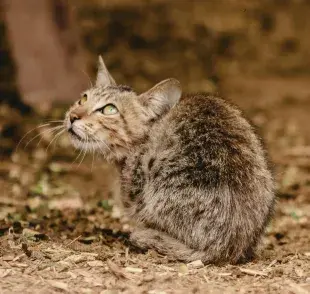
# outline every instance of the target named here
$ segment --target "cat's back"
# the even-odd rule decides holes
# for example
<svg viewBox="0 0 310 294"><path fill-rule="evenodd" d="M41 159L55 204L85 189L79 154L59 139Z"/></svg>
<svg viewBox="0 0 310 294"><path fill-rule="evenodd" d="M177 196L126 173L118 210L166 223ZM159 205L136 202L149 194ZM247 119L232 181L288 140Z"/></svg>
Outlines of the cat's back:
<svg viewBox="0 0 310 294"><path fill-rule="evenodd" d="M268 169L262 147L251 126L238 109L220 98L204 94L186 96L160 121L151 130L148 141L142 153L136 155L133 176L131 182L131 194L136 201L133 207L135 218L148 226L156 228L185 243L188 247L208 252L206 262L216 262L226 259L236 263L242 256L246 258L250 257L268 221L273 209L274 202L273 183L271 175Z"/></svg>
<svg viewBox="0 0 310 294"><path fill-rule="evenodd" d="M234 105L220 97L209 94L195 94L183 97L180 102L170 113L166 118L169 123L175 127L175 133L183 139L187 138L192 140L192 142L199 141L208 141L215 140L214 143L221 141L225 138L230 138L234 137L237 141L252 131L252 127L243 116L240 110Z"/></svg>
<svg viewBox="0 0 310 294"><path fill-rule="evenodd" d="M166 117L151 131L149 152L152 153L151 157L157 159L158 169L165 166L165 171L161 180L168 180L172 178L182 176L182 181L184 185L216 187L227 184L238 189L244 188L241 183L247 183L260 173L269 173L266 164L261 144L254 133L252 127L237 108L221 98L206 94L197 94L183 97L178 105L174 107Z"/></svg>

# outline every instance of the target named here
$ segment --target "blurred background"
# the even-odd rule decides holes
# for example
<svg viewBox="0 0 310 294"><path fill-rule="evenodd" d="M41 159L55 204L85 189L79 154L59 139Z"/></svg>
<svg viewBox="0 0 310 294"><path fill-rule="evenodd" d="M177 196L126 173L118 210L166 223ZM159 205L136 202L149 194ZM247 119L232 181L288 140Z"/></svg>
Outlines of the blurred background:
<svg viewBox="0 0 310 294"><path fill-rule="evenodd" d="M130 85L138 92L144 91L161 80L171 77L179 79L185 92L210 92L219 93L239 106L256 127L266 144L277 185L278 204L275 220L269 229L266 243L275 253L309 249L310 191L310 37L310 2L306 0L212 0L208 1L188 0L134 0L77 0L73 1L59 0L2 0L0 19L0 141L0 206L1 231L3 235L14 222L42 231L62 240L82 235L81 240L89 243L96 242L98 228L126 231L130 228L112 196L118 196L117 176L112 168L97 156L80 154L72 148L65 135L56 136L49 128L58 122L40 126L51 120L62 120L68 105L78 99L81 91L89 87L95 76L97 57L101 53L112 75L118 83ZM64 215L63 210L71 211Z"/></svg>

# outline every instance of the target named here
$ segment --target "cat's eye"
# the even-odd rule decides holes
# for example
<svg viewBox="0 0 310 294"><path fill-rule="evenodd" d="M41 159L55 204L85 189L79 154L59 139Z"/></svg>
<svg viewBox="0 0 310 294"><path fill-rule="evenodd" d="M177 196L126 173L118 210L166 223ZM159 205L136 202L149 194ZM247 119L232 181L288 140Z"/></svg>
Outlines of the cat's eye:
<svg viewBox="0 0 310 294"><path fill-rule="evenodd" d="M118 109L113 104L109 104L97 110L100 111L102 114L107 115L113 115L118 113Z"/></svg>
<svg viewBox="0 0 310 294"><path fill-rule="evenodd" d="M83 105L87 100L87 94L84 94L81 99L80 99L78 103L79 105Z"/></svg>

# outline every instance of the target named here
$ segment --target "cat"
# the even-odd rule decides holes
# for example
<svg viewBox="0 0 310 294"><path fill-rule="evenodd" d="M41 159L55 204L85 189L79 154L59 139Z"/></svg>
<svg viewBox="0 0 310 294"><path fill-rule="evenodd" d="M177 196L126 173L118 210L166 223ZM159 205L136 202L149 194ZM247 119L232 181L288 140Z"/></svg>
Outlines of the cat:
<svg viewBox="0 0 310 294"><path fill-rule="evenodd" d="M161 82L143 94L137 95L130 86L118 85L108 71L100 55L96 85L84 92L81 98L68 111L65 118L65 124L74 146L84 150L97 150L111 163L115 164L120 172L122 197L128 212L135 221L136 226L130 237L131 243L143 249L152 249L180 261L189 262L200 259L204 264L239 263L252 259L274 209L275 200L273 179L267 163L265 152L260 141L249 122L244 118L240 110L221 98L210 94L182 95L181 84L175 79L171 78Z"/></svg>

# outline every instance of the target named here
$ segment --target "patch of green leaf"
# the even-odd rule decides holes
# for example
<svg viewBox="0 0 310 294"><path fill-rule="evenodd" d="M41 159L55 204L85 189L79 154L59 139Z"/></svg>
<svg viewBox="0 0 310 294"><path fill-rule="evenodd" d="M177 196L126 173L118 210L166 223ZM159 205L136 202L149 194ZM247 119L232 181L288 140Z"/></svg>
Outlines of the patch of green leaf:
<svg viewBox="0 0 310 294"><path fill-rule="evenodd" d="M98 206L103 208L104 210L108 211L112 211L113 205L110 205L112 204L108 201L110 200L102 200L98 202Z"/></svg>

